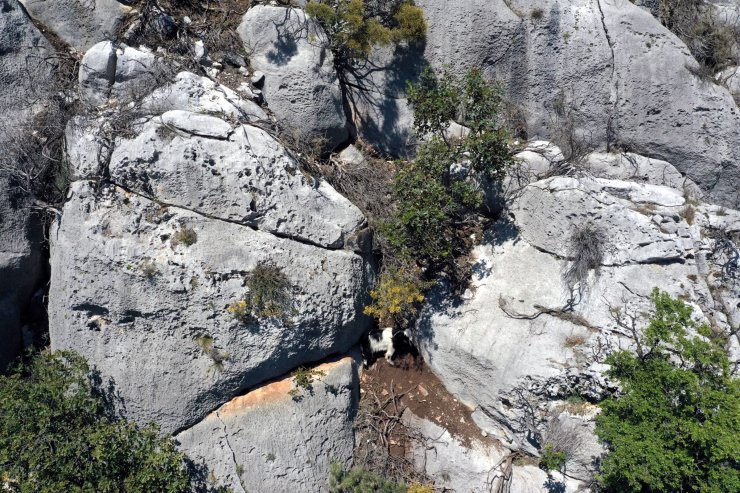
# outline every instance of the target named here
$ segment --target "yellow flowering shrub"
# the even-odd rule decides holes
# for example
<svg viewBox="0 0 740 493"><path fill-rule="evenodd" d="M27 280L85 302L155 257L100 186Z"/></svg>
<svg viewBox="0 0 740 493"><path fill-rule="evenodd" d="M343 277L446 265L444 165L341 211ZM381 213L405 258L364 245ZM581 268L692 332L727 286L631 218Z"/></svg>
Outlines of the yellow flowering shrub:
<svg viewBox="0 0 740 493"><path fill-rule="evenodd" d="M412 316L416 314L417 310L415 305L425 299L423 292L427 285L418 279L417 273L408 269L399 269L391 272L382 274L377 285L370 293L373 303L364 309L364 313L374 317L381 321L387 321L401 317Z"/></svg>
<svg viewBox="0 0 740 493"><path fill-rule="evenodd" d="M424 485L417 483L413 483L407 489L406 493L434 493L435 491L433 487L429 485Z"/></svg>

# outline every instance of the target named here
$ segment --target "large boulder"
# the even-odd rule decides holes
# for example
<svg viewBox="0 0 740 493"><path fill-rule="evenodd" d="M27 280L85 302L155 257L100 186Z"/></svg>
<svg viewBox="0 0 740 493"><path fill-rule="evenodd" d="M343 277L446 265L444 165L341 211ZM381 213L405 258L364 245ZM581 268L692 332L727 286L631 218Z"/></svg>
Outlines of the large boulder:
<svg viewBox="0 0 740 493"><path fill-rule="evenodd" d="M640 154L668 161L699 185L712 200L734 207L735 185L740 174L735 150L740 144L740 113L727 89L703 80L697 75L698 65L681 41L644 10L625 0L606 2L598 0L512 0L461 0L451 10L445 0L419 0L430 28L422 54L419 47L401 47L391 50L378 50L367 69L359 71L358 80L371 90L356 93L359 131L367 141L392 154L406 153L412 120L403 93L404 80L413 79L425 60L438 70L446 67L457 75L471 68L481 68L485 74L500 81L508 99L520 107L526 116L529 136L555 136L572 127L576 138L591 147L622 146Z"/></svg>
<svg viewBox="0 0 740 493"><path fill-rule="evenodd" d="M43 102L49 95L54 65L47 62L54 49L36 28L16 0L0 0L0 106L3 116L0 126L0 187L0 291L0 360L0 371L21 351L21 315L41 274L41 228L39 218L32 213L30 199L13 178L12 168L22 165L13 153L30 135L29 125L34 115L43 109Z"/></svg>
<svg viewBox="0 0 740 493"><path fill-rule="evenodd" d="M162 202L191 210L207 216L248 225L273 234L329 248L339 248L364 225L365 219L359 210L324 181L318 181L303 174L298 165L278 142L264 131L249 125L232 126L220 118L175 109L146 124L135 139L120 142L110 160L109 171L113 181Z"/></svg>
<svg viewBox="0 0 740 493"><path fill-rule="evenodd" d="M482 428L515 449L534 451L541 443L553 402L563 402L573 395L597 401L613 391L616 384L603 377L603 357L609 347L630 347L628 316L634 316L639 328L650 312L649 294L655 286L689 302L699 316L719 330L728 331L736 317L737 285L728 281L716 238L718 232L736 236L738 212L686 200L683 190L660 185L584 175L580 177L552 177L527 185L509 204L510 217L494 226L474 252L474 277L469 292L457 299L442 286L434 292L418 323L417 340L428 364L453 393L476 410L473 417ZM603 234L593 236L603 253L598 271L591 271L579 288L567 283L564 274L572 265L571 233L588 224ZM620 160L602 154L590 157L608 173L621 177L632 168L632 161L624 160L624 172L613 169ZM736 336L732 336L729 345L737 347Z"/></svg>
<svg viewBox="0 0 740 493"><path fill-rule="evenodd" d="M205 464L215 479L215 486L226 486L236 493L266 491L290 491L323 492L328 491L329 466L336 461L347 467L351 463L354 446L353 418L356 411L359 392L356 361L350 356L319 365L311 370L324 373L315 377L310 390L297 386L293 378L283 378L255 389L242 396L236 397L211 413L199 423L175 436L182 449L191 460Z"/></svg>
<svg viewBox="0 0 740 493"><path fill-rule="evenodd" d="M52 348L75 349L116 384L125 414L140 422L156 421L166 433L187 428L238 393L304 364L349 350L370 322L362 313L374 272L367 246L364 218L358 209L324 182L305 176L287 152L270 134L250 124L262 110L224 87L190 73L180 73L171 82L130 104L115 107L112 100L95 115L72 119L67 130L67 148L74 179L69 198L51 235L51 289L49 308ZM258 266L277 266L288 278L290 303L282 317L253 320L235 316L227 309L244 297L250 288L245 277ZM115 131L126 122L125 133Z"/></svg>
<svg viewBox="0 0 740 493"><path fill-rule="evenodd" d="M325 36L315 22L308 18L302 10L275 6L257 5L247 11L239 28L239 33L248 53L251 67L265 74L263 91L268 106L279 122L291 130L298 130L307 139L317 136L327 138L327 147L331 149L348 139L347 120L343 107L342 93L334 66L333 54L322 40Z"/></svg>
<svg viewBox="0 0 740 493"><path fill-rule="evenodd" d="M49 28L66 43L73 47L80 52L84 52L98 42L115 40L118 32L121 28L131 8L115 0L21 0L30 15Z"/></svg>
<svg viewBox="0 0 740 493"><path fill-rule="evenodd" d="M60 222L51 233L51 280L49 310L52 349L73 349L87 358L106 377L113 379L127 416L143 423L154 420L167 433L188 427L239 392L301 365L349 349L367 327L361 312L369 282L363 258L349 251L325 249L285 239L245 226L154 201L112 185L99 190L84 181L74 182ZM291 304L285 320L267 319L246 322L228 313L229 306L246 295L245 275L262 264L280 267L289 280ZM188 231L189 240L179 241L177 232Z"/></svg>

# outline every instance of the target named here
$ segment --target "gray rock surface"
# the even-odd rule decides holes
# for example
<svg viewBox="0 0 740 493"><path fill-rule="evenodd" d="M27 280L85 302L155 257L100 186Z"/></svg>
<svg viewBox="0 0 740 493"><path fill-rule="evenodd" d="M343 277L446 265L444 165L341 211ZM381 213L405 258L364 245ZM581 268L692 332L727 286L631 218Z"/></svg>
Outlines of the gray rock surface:
<svg viewBox="0 0 740 493"><path fill-rule="evenodd" d="M74 182L59 225L52 232L51 282L49 308L52 349L74 348L115 383L128 416L142 423L155 421L168 433L190 426L241 391L298 366L349 349L367 326L361 312L369 281L363 259L354 253L328 250L277 237L250 227L203 216L188 210L155 202L111 185L97 192L89 183ZM244 276L258 265L268 263L281 267L291 283L292 307L286 321L267 318L245 324L228 313L228 306L246 295ZM190 246L174 240L176 233L186 227L196 233L197 241Z"/></svg>
<svg viewBox="0 0 740 493"><path fill-rule="evenodd" d="M328 148L332 149L348 138L347 121L343 108L342 94L334 67L334 60L331 52L321 40L324 35L316 24L305 16L302 10L273 6L257 5L247 11L239 28L239 32L249 57L251 67L263 73L265 77L263 90L268 106L281 124L300 131L308 138L315 134L326 138Z"/></svg>
<svg viewBox="0 0 740 493"><path fill-rule="evenodd" d="M87 51L81 60L78 78L80 89L80 97L83 102L92 106L98 106L104 103L110 95L111 89L116 80L116 70L117 58L116 49L113 43L109 41L105 41L96 44Z"/></svg>
<svg viewBox="0 0 740 493"><path fill-rule="evenodd" d="M0 123L0 168L18 165L12 153L17 143L29 138L31 118L39 111L53 86L51 82L54 66L44 61L54 51L48 42L36 28L16 0L0 0L0 109L2 116ZM5 172L0 172L0 342L0 370L20 352L22 343L21 332L21 313L26 306L41 273L41 229L38 217L32 213L31 202L25 193L20 192Z"/></svg>
<svg viewBox="0 0 740 493"><path fill-rule="evenodd" d="M160 120L147 123L135 139L121 141L113 153L109 168L112 181L166 203L195 211L208 216L249 225L274 234L330 248L341 248L347 239L365 224L365 219L359 210L325 182L305 176L280 144L263 130L247 125L232 127L220 118L181 111L170 111L163 114ZM202 129L192 128L194 122L200 122Z"/></svg>
<svg viewBox="0 0 740 493"><path fill-rule="evenodd" d="M65 42L80 52L84 52L98 42L115 40L116 35L131 8L114 0L21 0L30 15L48 27Z"/></svg>
<svg viewBox="0 0 740 493"><path fill-rule="evenodd" d="M293 378L282 378L233 399L208 415L203 421L175 436L182 450L193 460L207 464L216 479L215 486L228 486L236 493L280 491L326 492L330 463L339 462L347 466L351 463L354 444L353 419L356 409L359 390L356 359L345 357L336 361L319 365L314 369L325 373L314 381L311 392L296 386Z"/></svg>
<svg viewBox="0 0 740 493"><path fill-rule="evenodd" d="M543 1L521 0L460 0L452 10L446 0L419 0L430 26L425 46L378 50L367 69L356 79L369 89L362 97L357 93L359 130L364 139L388 153L406 154L413 141L410 131L412 117L404 97L404 83L418 74L425 59L438 70L448 65L455 74L470 68L481 68L488 77L499 79L508 97L526 113L529 136L553 136L571 119L581 139L598 149L610 142L650 157L668 161L708 193L708 199L733 206L737 199L735 190L740 171L735 150L740 144L740 114L727 89L703 81L692 73L698 67L685 45L647 12L625 0L547 0Z"/></svg>
<svg viewBox="0 0 740 493"><path fill-rule="evenodd" d="M418 417L406 409L402 417L404 424L414 430L418 435L412 446L409 458L416 467L434 479L436 487L449 491L463 493L485 493L493 491L505 491L515 493L530 493L555 490L563 493L580 491L581 481L565 478L557 473L551 473L551 477L535 465L513 465L510 451L491 438L474 439L466 443L461 439L451 435L447 430L435 423Z"/></svg>
<svg viewBox="0 0 740 493"><path fill-rule="evenodd" d="M597 356L607 343L629 346L625 330L616 323L614 307L638 317L640 325L650 308L648 297L654 286L687 300L701 317L727 329L728 301L714 297L720 291L709 287L717 282L717 266L708 260L714 242L709 235L710 225L732 231L737 213L712 206L686 204L682 191L659 185L583 176L550 178L530 184L510 202L510 222L499 223L487 233L484 243L475 249L474 279L470 290L460 298L454 298L441 287L431 298L417 329L418 342L427 362L452 393L475 409L474 418L481 427L514 449L535 450L522 437L532 431L522 419L522 396L530 396L543 428L550 417L547 402L563 400L572 394L598 399L614 389L614 384L603 377L603 366ZM598 274L592 270L584 290L575 294L572 311L567 309L572 297L561 276L570 265L569 237L576 227L589 223L598 226L608 239ZM739 299L733 290L725 290L731 299ZM614 159L601 155L601 160L610 161Z"/></svg>

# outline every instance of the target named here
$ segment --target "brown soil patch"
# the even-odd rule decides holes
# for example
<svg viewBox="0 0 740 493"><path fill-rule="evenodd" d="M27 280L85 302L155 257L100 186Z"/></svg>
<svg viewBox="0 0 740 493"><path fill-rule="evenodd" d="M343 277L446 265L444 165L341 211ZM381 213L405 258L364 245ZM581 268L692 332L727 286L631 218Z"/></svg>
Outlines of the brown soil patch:
<svg viewBox="0 0 740 493"><path fill-rule="evenodd" d="M482 440L481 431L471 418L472 410L449 393L443 384L431 371L420 357L414 358L410 354L396 360L396 366L390 366L384 358L380 358L367 370L363 372L361 379L361 393L374 393L382 402L393 394L401 396L398 400L400 408L407 409L417 416L433 422L449 431L452 436L469 446L472 440Z"/></svg>

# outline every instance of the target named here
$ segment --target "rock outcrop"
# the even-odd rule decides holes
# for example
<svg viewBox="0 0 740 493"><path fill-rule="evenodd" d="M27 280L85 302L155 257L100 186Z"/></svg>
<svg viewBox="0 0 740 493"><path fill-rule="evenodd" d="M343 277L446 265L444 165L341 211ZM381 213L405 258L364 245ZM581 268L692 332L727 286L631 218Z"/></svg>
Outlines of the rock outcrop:
<svg viewBox="0 0 740 493"><path fill-rule="evenodd" d="M735 149L740 145L740 112L727 89L697 77L698 65L684 44L646 11L625 0L514 1L462 0L452 10L445 0L420 0L429 28L425 46L378 50L366 70L359 69L356 81L369 90L356 96L359 133L369 142L390 153L404 155L412 141L410 131L412 120L404 95L404 82L414 78L426 61L439 70L447 67L457 75L471 68L481 68L487 76L500 80L508 99L520 107L526 117L529 136L554 137L570 126L578 139L591 148L619 146L647 156L668 161L702 188L711 200L733 207L737 199L734 187L740 175Z"/></svg>
<svg viewBox="0 0 740 493"><path fill-rule="evenodd" d="M333 55L324 41L325 35L316 24L299 9L272 6L256 5L247 11L239 28L239 32L249 56L251 66L264 74L264 95L269 108L281 124L292 131L298 130L306 140L318 136L326 139L329 151L348 138L347 119L344 113L342 93L334 66Z"/></svg>
<svg viewBox="0 0 740 493"><path fill-rule="evenodd" d="M345 357L336 361L322 364L311 370L318 372L310 390L297 386L293 378L279 379L233 399L208 415L203 421L175 436L181 448L193 461L213 465L210 469L215 481L215 486L226 486L236 493L267 491L291 491L326 492L330 463L337 462L347 466L351 463L354 445L353 419L356 409L359 391L356 360L352 357Z"/></svg>
<svg viewBox="0 0 740 493"><path fill-rule="evenodd" d="M49 306L52 348L74 348L115 383L125 415L140 422L155 421L168 433L190 427L233 396L303 364L349 350L370 322L361 312L374 274L371 260L363 251L365 219L357 208L324 182L307 176L277 140L250 123L263 117L262 109L209 80L186 72L139 100L121 106L112 96L103 107L69 122L67 146L75 179L59 222L51 233L51 292ZM244 320L229 313L228 308L249 292L245 276L259 265L279 267L288 278L290 305L283 317ZM125 132L110 130L125 123ZM116 72L122 67L120 52Z"/></svg>
<svg viewBox="0 0 740 493"><path fill-rule="evenodd" d="M504 441L509 447L532 451L542 438L543 428L533 429L532 422L544 427L551 417L550 404L575 396L597 401L617 388L603 376L603 354L609 347L630 346L629 329L623 325L628 316L635 316L639 328L650 309L649 295L654 286L687 300L710 325L727 332L736 316L737 288L727 289L725 262L717 238L718 231L733 235L738 229L738 212L686 200L683 190L659 184L625 181L626 175L640 170L632 164L639 159L597 154L586 159L596 164L591 172L612 176L604 179L587 173L576 177L555 176L529 184L509 203L509 221L498 222L486 235L483 243L475 249L474 279L468 292L458 300L441 287L434 293L419 322L417 338L426 361L454 395L476 409L473 417L482 429ZM603 241L599 248L603 255L597 272L592 270L579 286L569 285L565 274L573 264L572 232L587 225L599 232L590 241ZM660 180L674 184L679 175L669 167ZM736 335L731 337L730 346L737 347Z"/></svg>
<svg viewBox="0 0 740 493"><path fill-rule="evenodd" d="M31 132L29 126L35 114L42 110L44 101L49 96L54 65L48 61L54 49L36 28L16 0L0 0L0 106L3 116L0 127L0 216L0 304L0 370L21 351L21 315L38 280L41 272L41 231L39 217L31 212L32 202L25 191L19 188L11 168L22 166L19 157L13 153L28 139Z"/></svg>
<svg viewBox="0 0 740 493"><path fill-rule="evenodd" d="M49 28L66 43L73 47L80 52L84 52L100 41L114 40L131 8L115 0L21 0L31 16L39 21Z"/></svg>

